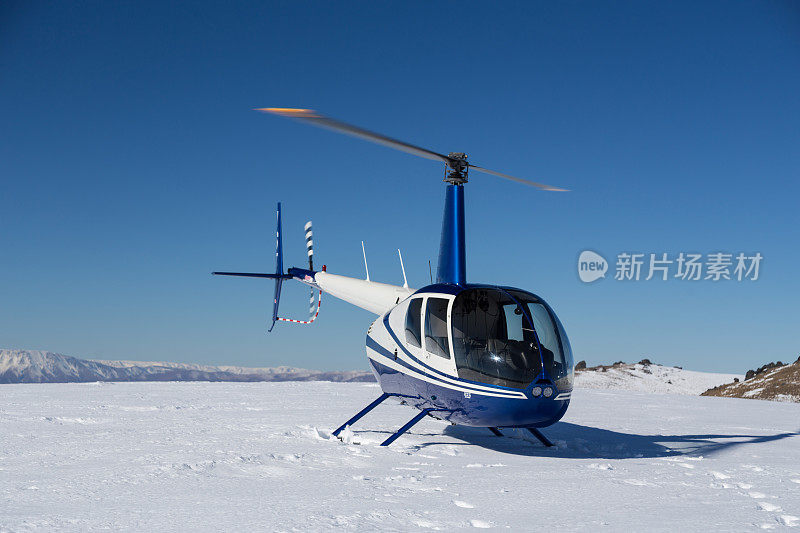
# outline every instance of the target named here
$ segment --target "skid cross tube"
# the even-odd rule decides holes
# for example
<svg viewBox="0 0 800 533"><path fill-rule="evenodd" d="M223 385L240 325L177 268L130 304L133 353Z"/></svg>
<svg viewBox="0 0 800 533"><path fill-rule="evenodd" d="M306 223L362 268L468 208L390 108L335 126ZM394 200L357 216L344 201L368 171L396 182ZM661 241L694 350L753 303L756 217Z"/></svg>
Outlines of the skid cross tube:
<svg viewBox="0 0 800 533"><path fill-rule="evenodd" d="M496 427L490 427L488 428L495 436L499 437L503 437L504 436L502 432Z"/></svg>
<svg viewBox="0 0 800 533"><path fill-rule="evenodd" d="M536 428L527 427L528 431L536 437L545 447L550 447L555 445Z"/></svg>
<svg viewBox="0 0 800 533"><path fill-rule="evenodd" d="M336 437L347 427L351 425L357 421L389 397L394 395L383 392L383 394L359 412L337 429L331 434Z"/></svg>

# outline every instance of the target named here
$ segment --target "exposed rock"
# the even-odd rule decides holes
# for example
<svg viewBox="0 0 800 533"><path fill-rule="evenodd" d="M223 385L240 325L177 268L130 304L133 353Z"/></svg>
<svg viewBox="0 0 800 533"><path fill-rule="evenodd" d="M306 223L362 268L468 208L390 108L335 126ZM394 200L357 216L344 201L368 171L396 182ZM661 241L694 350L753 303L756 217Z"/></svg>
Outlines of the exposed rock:
<svg viewBox="0 0 800 533"><path fill-rule="evenodd" d="M640 361L639 364L648 366L652 364L652 363L649 359L645 358Z"/></svg>
<svg viewBox="0 0 800 533"><path fill-rule="evenodd" d="M575 366L575 370L585 370L587 367L586 361L584 359L583 361L579 361Z"/></svg>
<svg viewBox="0 0 800 533"><path fill-rule="evenodd" d="M748 370L744 381L735 380L731 383L707 390L703 395L708 396L717 396L747 398L788 402L800 402L800 364L785 365L779 361L766 364L755 370Z"/></svg>
<svg viewBox="0 0 800 533"><path fill-rule="evenodd" d="M774 362L768 363L762 366L755 370L749 370L746 374L746 380L750 379L765 372L784 366L782 362L778 361L779 362Z"/></svg>

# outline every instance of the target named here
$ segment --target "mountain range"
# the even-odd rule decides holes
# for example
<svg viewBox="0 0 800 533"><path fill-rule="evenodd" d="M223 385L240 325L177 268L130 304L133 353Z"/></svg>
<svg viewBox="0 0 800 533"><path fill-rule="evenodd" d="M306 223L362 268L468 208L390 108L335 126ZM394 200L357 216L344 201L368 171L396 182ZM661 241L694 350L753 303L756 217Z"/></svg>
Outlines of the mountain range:
<svg viewBox="0 0 800 533"><path fill-rule="evenodd" d="M318 371L281 366L273 368L254 368L230 366L214 366L166 362L110 361L87 360L47 351L0 349L0 384L15 383L53 383L109 381L229 381L246 382L269 381L322 381L345 382L371 382L375 379L370 371Z"/></svg>

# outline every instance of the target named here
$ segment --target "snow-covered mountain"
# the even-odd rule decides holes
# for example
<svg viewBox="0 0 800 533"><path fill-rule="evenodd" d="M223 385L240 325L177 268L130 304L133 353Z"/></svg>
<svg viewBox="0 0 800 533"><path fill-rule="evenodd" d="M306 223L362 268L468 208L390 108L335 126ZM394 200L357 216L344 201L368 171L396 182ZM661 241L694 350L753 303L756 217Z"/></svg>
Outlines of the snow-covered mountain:
<svg viewBox="0 0 800 533"><path fill-rule="evenodd" d="M583 369L576 369L575 387L589 389L608 389L658 393L664 393L698 395L713 387L732 382L737 378L742 379L743 375L731 374L724 374L690 371L675 367L669 367L645 362L635 364L615 363L615 365L591 367Z"/></svg>
<svg viewBox="0 0 800 533"><path fill-rule="evenodd" d="M40 383L118 381L223 381L246 382L269 381L307 381L370 382L375 380L369 371L317 371L284 366L269 368L257 368L230 366L215 366L169 362L87 360L46 351L0 349L0 383ZM575 388L626 390L644 392L698 395L711 388L743 378L741 375L698 372L652 364L616 364L608 366L600 366L576 370Z"/></svg>
<svg viewBox="0 0 800 533"><path fill-rule="evenodd" d="M327 372L286 367L268 368L253 368L226 366L221 367L165 362L101 361L87 360L45 351L0 349L0 383L52 383L108 381L233 381L244 382L267 381L312 381L365 382L374 381L372 374L364 371L331 371Z"/></svg>

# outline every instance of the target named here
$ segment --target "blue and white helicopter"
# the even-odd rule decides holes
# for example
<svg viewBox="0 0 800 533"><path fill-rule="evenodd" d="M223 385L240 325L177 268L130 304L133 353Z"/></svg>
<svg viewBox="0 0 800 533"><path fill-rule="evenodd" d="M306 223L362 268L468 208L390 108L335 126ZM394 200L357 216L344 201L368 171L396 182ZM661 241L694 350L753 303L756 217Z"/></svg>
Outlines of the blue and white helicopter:
<svg viewBox="0 0 800 533"><path fill-rule="evenodd" d="M281 213L278 203L276 273L217 272L213 274L275 279L272 329L277 321L311 323L318 316L322 291L378 315L366 331L366 355L384 393L332 433L336 436L391 396L421 411L381 444L386 447L427 415L456 424L487 428L500 437L500 428L526 428L547 447L553 444L538 430L560 420L569 406L574 376L572 352L565 330L552 308L538 295L512 287L467 283L466 271L464 189L470 169L523 183L549 192L566 190L525 180L470 164L463 153L440 154L335 120L308 109L265 108L260 110L355 136L422 157L445 163L446 194L436 283L418 289L375 282L368 279L351 278L314 269L311 223L305 224L309 268L283 268ZM278 316L282 282L291 278L311 287L311 317L308 321L292 320Z"/></svg>

